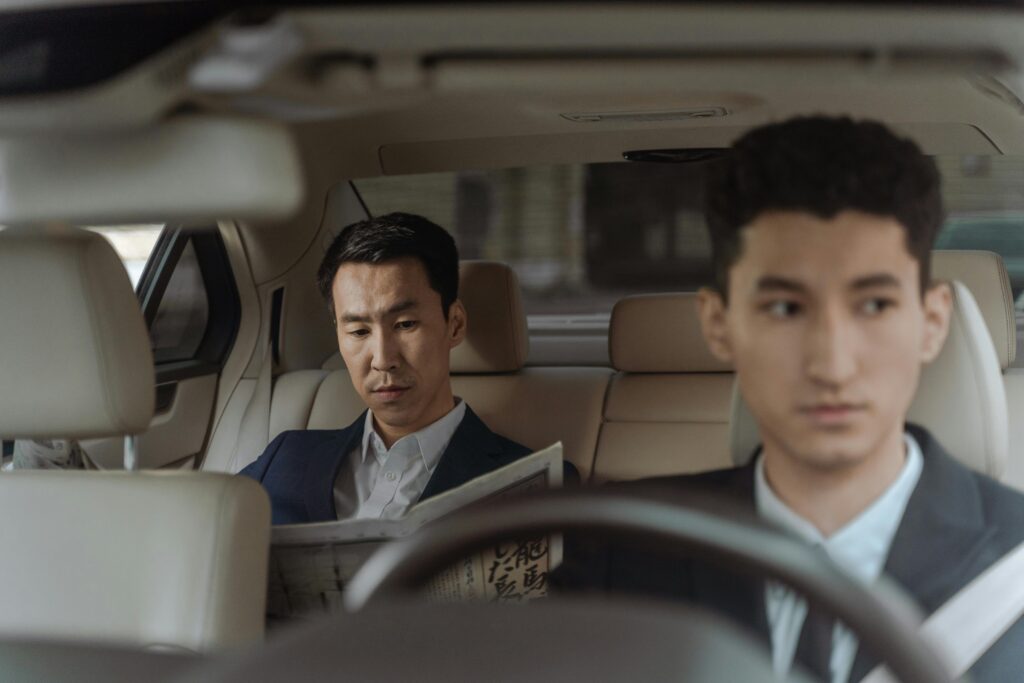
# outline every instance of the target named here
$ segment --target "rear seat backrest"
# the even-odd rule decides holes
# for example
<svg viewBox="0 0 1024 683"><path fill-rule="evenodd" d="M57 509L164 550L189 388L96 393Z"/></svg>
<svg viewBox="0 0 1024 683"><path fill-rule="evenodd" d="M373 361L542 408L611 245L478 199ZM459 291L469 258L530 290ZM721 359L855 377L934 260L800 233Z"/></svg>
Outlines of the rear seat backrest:
<svg viewBox="0 0 1024 683"><path fill-rule="evenodd" d="M728 429L730 399L733 377L730 366L717 360L707 349L701 332L694 293L675 293L628 297L618 302L613 310L610 325L610 356L616 372L609 387L594 472L595 481L618 480L701 471L729 466Z"/></svg>
<svg viewBox="0 0 1024 683"><path fill-rule="evenodd" d="M454 350L452 356L452 382L455 393L465 399L491 429L536 450L558 441L563 441L566 458L576 466L585 481L592 470L610 369L582 367L560 368L549 367L523 368L529 352L529 335L517 277L510 267L495 262L469 261L462 264L460 275L460 295L469 313L468 334L465 342Z"/></svg>
<svg viewBox="0 0 1024 683"><path fill-rule="evenodd" d="M574 463L585 480L591 473L610 370L606 368L523 368L528 352L528 331L517 279L511 268L497 262L465 261L460 266L460 296L468 312L467 338L451 354L452 387L456 395L462 397L492 430L536 450L559 440L564 443L566 459ZM350 424L365 408L354 389L338 354L327 360L324 370L308 370L282 374L275 384L271 406L271 439L286 429L336 429Z"/></svg>
<svg viewBox="0 0 1024 683"><path fill-rule="evenodd" d="M1003 471L1007 457L1007 407L996 355L988 330L973 296L963 283L953 282L954 306L947 341L938 357L924 369L907 419L926 427L950 453L972 468L999 479ZM732 416L731 444L732 456L737 464L748 462L760 439L756 423L737 390L734 396Z"/></svg>

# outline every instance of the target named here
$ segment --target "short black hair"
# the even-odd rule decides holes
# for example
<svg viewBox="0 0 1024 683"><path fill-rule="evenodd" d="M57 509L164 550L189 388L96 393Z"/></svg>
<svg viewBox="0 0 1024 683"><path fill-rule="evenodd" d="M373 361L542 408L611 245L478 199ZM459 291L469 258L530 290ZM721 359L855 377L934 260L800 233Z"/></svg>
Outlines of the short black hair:
<svg viewBox="0 0 1024 683"><path fill-rule="evenodd" d="M333 319L335 314L332 290L335 277L340 267L347 262L378 264L406 257L416 258L424 265L431 288L439 293L443 312L446 320L451 306L458 297L459 275L459 257L455 242L451 235L441 227L422 216L406 213L396 212L347 225L339 232L327 249L317 273L317 284Z"/></svg>
<svg viewBox="0 0 1024 683"><path fill-rule="evenodd" d="M799 117L753 129L735 142L730 153L709 165L705 189L705 215L712 243L714 286L724 298L728 298L728 272L740 256L742 229L767 210L801 210L827 220L847 209L896 219L904 229L908 252L918 261L922 297L930 282L930 253L943 220L940 174L934 160L924 155L913 141L898 136L876 121L856 121L847 117L810 116Z"/></svg>

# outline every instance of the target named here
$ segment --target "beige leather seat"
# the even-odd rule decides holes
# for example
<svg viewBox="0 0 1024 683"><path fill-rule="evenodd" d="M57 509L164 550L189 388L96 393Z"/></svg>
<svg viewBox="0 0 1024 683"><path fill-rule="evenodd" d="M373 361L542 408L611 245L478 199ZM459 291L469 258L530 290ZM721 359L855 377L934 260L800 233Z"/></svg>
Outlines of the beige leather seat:
<svg viewBox="0 0 1024 683"><path fill-rule="evenodd" d="M692 293L630 296L618 302L613 310L610 325L610 356L616 372L609 387L594 472L594 481L634 479L644 477L695 472L729 466L728 433L729 409L733 378L730 366L719 361L709 353L702 337L696 309L696 295Z"/></svg>
<svg viewBox="0 0 1024 683"><path fill-rule="evenodd" d="M1009 277L1001 257L994 252L970 250L940 250L932 252L932 275L935 280L959 281L965 285L973 296L992 338L1001 369L1005 370L1015 361L1017 339L1013 299Z"/></svg>
<svg viewBox="0 0 1024 683"><path fill-rule="evenodd" d="M1002 374L1007 401L1009 437L1008 457L1003 480L1008 484L1024 490L1024 396L1024 368L1011 367L1016 358L1017 338L1014 304L1009 277L1001 257L993 252L960 250L933 251L933 273L936 278L963 281L976 299L993 341Z"/></svg>
<svg viewBox="0 0 1024 683"><path fill-rule="evenodd" d="M919 385L907 419L928 428L950 453L972 468L998 478L1003 472L1007 458L1007 408L999 363L989 332L975 299L963 283L953 282L954 306L949 335L941 353L922 373ZM738 392L734 391L730 439L732 456L736 464L747 463L759 442L758 427Z"/></svg>
<svg viewBox="0 0 1024 683"><path fill-rule="evenodd" d="M452 383L455 394L463 398L491 429L536 450L560 440L564 443L566 459L574 463L584 480L590 476L601 422L602 408L611 371L606 368L576 367L524 367L529 349L527 325L516 275L510 268L497 262L465 261L460 266L460 296L468 312L467 337L451 354ZM325 365L325 370L307 370L281 374L274 385L270 417L270 440L286 429L334 429L349 425L364 409L339 356L335 355Z"/></svg>
<svg viewBox="0 0 1024 683"><path fill-rule="evenodd" d="M200 650L259 641L263 631L270 511L267 496L255 482L223 475L193 473L12 471L0 474L0 637L74 639ZM154 376L149 340L138 304L120 260L103 238L83 230L0 230L0 317L5 331L0 372L0 433L8 438L99 437L139 433L147 428L154 412Z"/></svg>
<svg viewBox="0 0 1024 683"><path fill-rule="evenodd" d="M620 301L613 312L610 328L610 348L613 364L618 371L611 381L594 474L596 480L615 480L691 472L729 466L738 455L727 456L732 389L731 369L711 356L702 340L694 293L634 296ZM961 279L979 302L980 313L995 343L994 349L1003 373L1010 416L1024 411L1024 369L1008 368L1015 356L1016 332L1008 277L999 255L985 251L938 251L933 253L933 273L937 279ZM922 380L925 390L914 407L918 414L930 415L940 407L928 406L924 394L941 395L926 388L939 385L939 378L954 376L940 372L935 378ZM1024 455L1017 459L1013 448L1008 451L1007 479L1024 486ZM1011 444L1024 444L1024 421L1010 420ZM1002 456L996 456L990 473L998 469ZM995 407L994 415L1006 414Z"/></svg>

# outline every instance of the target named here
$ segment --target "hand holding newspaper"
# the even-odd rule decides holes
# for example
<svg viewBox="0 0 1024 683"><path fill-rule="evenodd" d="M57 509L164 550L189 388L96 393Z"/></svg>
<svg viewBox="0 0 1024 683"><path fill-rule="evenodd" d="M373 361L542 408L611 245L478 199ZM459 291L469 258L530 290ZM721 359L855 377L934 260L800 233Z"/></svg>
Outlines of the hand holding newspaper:
<svg viewBox="0 0 1024 683"><path fill-rule="evenodd" d="M401 518L393 520L347 520L273 527L267 613L270 618L291 618L343 610L341 594L348 581L371 554L383 543L411 535L420 528L469 504L561 486L563 450L560 442L414 506ZM463 560L436 577L429 586L428 595L441 600L529 600L547 594L547 573L561 561L561 538L554 536L516 541L503 541Z"/></svg>

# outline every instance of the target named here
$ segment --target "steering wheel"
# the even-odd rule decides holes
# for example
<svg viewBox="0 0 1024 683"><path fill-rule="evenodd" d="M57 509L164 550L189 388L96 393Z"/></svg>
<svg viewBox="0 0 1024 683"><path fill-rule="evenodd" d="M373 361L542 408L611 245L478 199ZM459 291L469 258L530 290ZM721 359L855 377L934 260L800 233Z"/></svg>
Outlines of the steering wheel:
<svg viewBox="0 0 1024 683"><path fill-rule="evenodd" d="M253 680L453 681L486 680L496 683L553 683L571 679L599 683L627 680L673 683L777 683L767 652L748 635L720 616L691 605L668 604L664 601L552 599L534 601L527 606L509 603L432 603L410 597L434 575L468 554L503 539L529 537L552 532L600 532L604 538L639 540L685 551L686 556L787 583L843 620L904 683L950 683L950 678L916 634L920 615L896 588L883 582L868 592L797 541L758 526L669 503L606 491L556 491L465 508L424 528L406 540L385 545L368 560L346 588L346 604L358 611L321 618L272 636L259 651L221 659L181 679L180 683L246 683ZM808 679L797 669L785 679L791 683L805 683Z"/></svg>
<svg viewBox="0 0 1024 683"><path fill-rule="evenodd" d="M921 620L918 610L893 583L883 578L869 592L799 541L749 523L668 502L607 491L579 490L548 492L465 509L425 527L406 540L385 545L369 559L346 587L345 604L353 611L406 596L423 587L430 578L463 557L499 540L554 532L599 532L601 537L676 548L692 558L707 561L737 571L783 582L831 613L850 628L866 646L904 683L951 683L952 679L916 632Z"/></svg>

